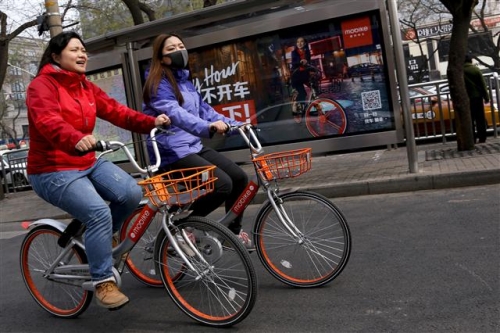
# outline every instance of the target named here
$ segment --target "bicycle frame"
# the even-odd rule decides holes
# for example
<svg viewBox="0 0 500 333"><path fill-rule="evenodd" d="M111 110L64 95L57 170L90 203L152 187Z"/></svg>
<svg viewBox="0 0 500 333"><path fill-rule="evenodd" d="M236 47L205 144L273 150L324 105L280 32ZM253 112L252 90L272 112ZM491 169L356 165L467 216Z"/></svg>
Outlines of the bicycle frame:
<svg viewBox="0 0 500 333"><path fill-rule="evenodd" d="M263 154L263 149L251 126L247 124L240 127L234 126L230 128L231 133L238 130L249 148L255 174L249 177L249 182L230 209L214 222L227 228L236 218L241 216L262 186L267 195L267 199L261 206L254 220L251 230L256 252L267 270L280 281L291 286L306 287L318 286L333 280L344 267L350 251L350 236L348 227L342 214L327 198L312 192L302 191L298 188L292 188L280 191L278 184L280 179L294 178L311 169L311 149L307 148ZM165 235L159 219L153 230L159 233L150 233L138 250L133 250L127 262L130 271L138 280L150 286L159 286L154 262L149 262L153 257L156 263L160 258L158 245L165 243L157 240L164 239ZM127 222L127 227L123 228L122 238L128 237L132 223L141 218L142 205ZM283 257L291 256L290 260L282 260ZM306 210L311 210L311 214L303 214ZM198 272L202 277L205 272ZM295 264L290 263L296 259Z"/></svg>
<svg viewBox="0 0 500 333"><path fill-rule="evenodd" d="M178 245L177 241L171 232L169 226L174 227L173 221L173 217L178 215L187 210L186 208L173 212L169 212L169 208L167 206L163 206L163 208L159 208L153 204L149 200L143 207L140 214L130 229L125 240L122 241L118 246L113 249L113 257L118 258L123 254L129 252L137 243L141 238L149 226L149 225L159 210L162 215L162 226L172 246L188 267L193 271L197 271L192 265ZM198 250L193 246L191 242L187 242L193 251L202 258L202 257ZM185 230L182 230L182 235L185 240L188 236L184 234Z"/></svg>
<svg viewBox="0 0 500 333"><path fill-rule="evenodd" d="M170 242L179 255L192 270L195 271L194 267L186 258L184 253L179 247L175 238L170 231L169 226L174 226L173 221L173 217L187 210L189 206L181 208L177 210L169 211L170 207L165 205L160 208L155 205L148 199L144 205L139 216L132 226L128 234L126 239L119 243L112 251L112 255L115 260L113 268L113 274L119 287L121 284L121 280L120 276L123 271L124 265L124 260L120 260L122 255L129 252L137 243L144 234L156 214L160 211L162 214L162 225ZM66 265L58 267L59 262L64 262L64 258L68 257L71 253L72 247L77 246L85 251L85 246L81 238L81 234L71 235L69 242L51 266L47 269L46 276L54 280L77 281L86 280L81 284L84 290L92 291L94 288L91 278L88 264L80 265ZM123 143L116 141L105 142L101 141L97 144L97 150L104 150L98 157L99 158L106 154L122 149L126 154L135 169L142 173L150 176L157 171L161 161L159 151L156 143L155 136L156 128L151 131L151 140L154 142L153 147L156 157L156 165L148 166L142 169L136 162L129 150ZM68 224L52 219L42 219L33 222L26 227L30 228L42 225L49 225L62 232L66 231ZM186 234L182 236L186 239Z"/></svg>
<svg viewBox="0 0 500 333"><path fill-rule="evenodd" d="M227 227L234 220L243 213L258 192L261 186L263 186L266 192L269 201L275 210L281 222L294 237L300 237L301 233L295 226L291 219L287 215L284 209L275 202L281 203L278 193L279 189L277 186L273 187L271 185L263 173L258 171L256 166L254 164L255 175L250 180L247 186L227 213L217 221ZM250 149L252 159L264 153L262 146L250 124L245 126L237 128L240 134ZM291 191L295 191L293 188Z"/></svg>

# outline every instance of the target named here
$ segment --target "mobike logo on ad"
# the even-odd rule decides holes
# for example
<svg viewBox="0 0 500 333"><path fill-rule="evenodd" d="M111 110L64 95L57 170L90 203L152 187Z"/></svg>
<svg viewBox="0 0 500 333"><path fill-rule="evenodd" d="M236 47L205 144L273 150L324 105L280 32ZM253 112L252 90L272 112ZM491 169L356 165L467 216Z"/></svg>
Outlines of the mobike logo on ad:
<svg viewBox="0 0 500 333"><path fill-rule="evenodd" d="M238 200L233 207L232 211L236 214L238 215L247 207L249 203L253 198L258 189L258 186L252 181L250 181L246 188L240 196Z"/></svg>
<svg viewBox="0 0 500 333"><path fill-rule="evenodd" d="M372 45L373 43L371 24L369 17L363 17L345 21L341 22L341 26L343 33L344 48L348 49L349 48L358 47L368 45Z"/></svg>
<svg viewBox="0 0 500 333"><path fill-rule="evenodd" d="M135 222L129 234L129 237L134 240L140 237L144 232L147 226L147 223L152 215L153 211L147 206L146 206L144 211L142 212L140 216Z"/></svg>

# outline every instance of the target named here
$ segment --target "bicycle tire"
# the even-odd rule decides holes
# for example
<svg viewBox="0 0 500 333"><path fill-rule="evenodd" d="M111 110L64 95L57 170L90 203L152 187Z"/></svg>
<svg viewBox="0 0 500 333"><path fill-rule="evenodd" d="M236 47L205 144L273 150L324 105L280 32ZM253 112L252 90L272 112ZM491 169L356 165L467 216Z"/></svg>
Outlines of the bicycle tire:
<svg viewBox="0 0 500 333"><path fill-rule="evenodd" d="M315 137L320 137L334 135L341 135L345 133L347 128L347 116L345 111L339 103L333 100L325 98L319 98L312 101L307 107L305 113L305 121L308 131ZM319 114L323 111L317 111L317 105L321 105L321 110L324 110L324 114Z"/></svg>
<svg viewBox="0 0 500 333"><path fill-rule="evenodd" d="M161 220L161 214L156 214L143 235L138 241L128 254L125 264L130 274L139 281L144 284L151 287L162 287L163 285L158 270L157 264L154 257L155 242L158 232L162 229ZM142 210L143 206L139 206L125 221L120 230L120 241L122 241L126 238L130 228L132 227Z"/></svg>
<svg viewBox="0 0 500 333"><path fill-rule="evenodd" d="M285 210L287 215L302 234L303 238L294 237L281 222L270 202L265 203L257 214L254 230L254 240L259 259L267 270L281 282L294 287L315 287L323 285L335 279L345 267L349 258L352 244L350 231L344 215L332 202L325 197L314 192L298 191L278 196L282 201L281 205Z"/></svg>
<svg viewBox="0 0 500 333"><path fill-rule="evenodd" d="M55 316L62 318L74 318L78 316L86 310L92 300L93 292L85 290L81 287L81 284L71 284L60 281L50 280L49 277L44 276L47 269L54 263L56 259L63 250L58 244L58 240L62 233L51 226L42 225L31 230L25 237L21 245L20 260L21 273L25 284L29 292L36 302L45 310ZM87 258L84 250L78 247L74 246L70 256L66 258L65 264L87 264Z"/></svg>
<svg viewBox="0 0 500 333"><path fill-rule="evenodd" d="M203 324L215 327L228 327L234 325L247 317L253 308L257 295L257 276L250 257L247 251L237 237L225 227L217 223L202 217L191 216L176 222L177 229L186 230L194 236L196 249L202 253L205 264L197 255L188 257L192 265L203 274L198 274L190 269L186 269L182 280L174 280L169 272L172 268L175 275L178 270L178 266L182 260L169 254L170 248L170 242L164 231L158 236L159 244L160 275L169 295L177 306L186 314L193 319Z"/></svg>

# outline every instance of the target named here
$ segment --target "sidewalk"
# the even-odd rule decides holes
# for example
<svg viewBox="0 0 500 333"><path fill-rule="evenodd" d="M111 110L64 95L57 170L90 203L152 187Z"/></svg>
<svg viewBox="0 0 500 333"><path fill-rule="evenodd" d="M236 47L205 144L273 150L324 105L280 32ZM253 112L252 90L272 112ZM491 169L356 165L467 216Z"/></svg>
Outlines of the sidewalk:
<svg viewBox="0 0 500 333"><path fill-rule="evenodd" d="M312 169L299 177L280 182L282 188L294 187L318 192L328 197L337 197L425 190L500 183L500 139L489 136L485 144L477 144L475 150L470 152L457 152L455 141L418 145L418 173L409 173L408 153L406 146L393 149L382 149L331 155L313 158ZM43 201L31 191L6 194L5 199L0 200L0 223L24 221L42 218L67 219L65 212ZM253 202L260 203L266 196L260 192ZM249 164L242 166L249 174L253 174L253 166Z"/></svg>

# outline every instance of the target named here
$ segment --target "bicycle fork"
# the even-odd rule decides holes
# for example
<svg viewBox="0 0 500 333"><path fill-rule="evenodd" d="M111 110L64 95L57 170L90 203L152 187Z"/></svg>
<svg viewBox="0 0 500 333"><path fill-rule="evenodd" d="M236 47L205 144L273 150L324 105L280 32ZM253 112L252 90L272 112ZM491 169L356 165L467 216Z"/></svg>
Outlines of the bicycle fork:
<svg viewBox="0 0 500 333"><path fill-rule="evenodd" d="M189 238L184 229L179 230L182 237L185 243L194 254L193 257L198 257L203 264L203 267L207 267L202 271L196 268L188 258L185 251L181 249L176 238L171 232L168 225L173 225L172 218L172 214L162 214L162 226L171 244L174 249L191 271L196 272L197 276L196 276L195 280L199 280L206 276L213 270L214 266L209 264L195 246Z"/></svg>
<svg viewBox="0 0 500 333"><path fill-rule="evenodd" d="M267 193L269 200L282 224L293 237L297 239L299 244L303 244L305 240L303 233L297 228L288 215L283 205L283 201L271 188L267 188Z"/></svg>

